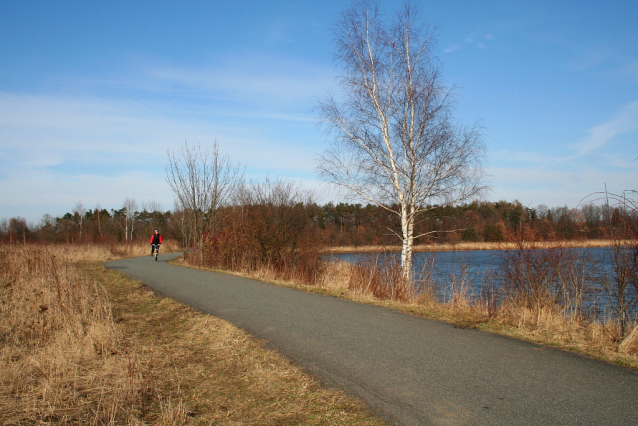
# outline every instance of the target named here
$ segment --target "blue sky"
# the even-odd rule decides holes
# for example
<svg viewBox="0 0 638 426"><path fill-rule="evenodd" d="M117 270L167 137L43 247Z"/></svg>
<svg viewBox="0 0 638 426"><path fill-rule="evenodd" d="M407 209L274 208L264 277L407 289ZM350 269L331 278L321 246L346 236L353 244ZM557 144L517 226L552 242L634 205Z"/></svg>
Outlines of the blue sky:
<svg viewBox="0 0 638 426"><path fill-rule="evenodd" d="M297 181L305 187L319 189L319 202L335 199L317 179L315 157L328 146L311 109L328 91L336 90L331 27L350 1L132 1L110 2L2 0L0 4L0 219L19 215L35 223L45 214L62 215L80 202L87 208L120 208L127 197L140 203L153 201L172 209L174 197L165 181L167 150L177 151L183 143L209 145L216 139L222 153L246 166L246 177L259 180L267 174ZM638 1L417 1L424 17L438 26L436 51L445 80L458 89L457 119L469 125L479 120L486 129L485 140L488 150L486 170L493 178L488 200L520 200L524 205L575 206L588 194L608 188L612 193L638 187ZM378 2L390 14L404 2L387 0Z"/></svg>

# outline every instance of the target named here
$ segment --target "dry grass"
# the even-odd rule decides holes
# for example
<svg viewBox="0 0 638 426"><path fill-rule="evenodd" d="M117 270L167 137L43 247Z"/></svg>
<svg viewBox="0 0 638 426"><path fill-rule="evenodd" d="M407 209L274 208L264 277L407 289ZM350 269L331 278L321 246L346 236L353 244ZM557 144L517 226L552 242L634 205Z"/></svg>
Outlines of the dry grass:
<svg viewBox="0 0 638 426"><path fill-rule="evenodd" d="M8 425L46 424L130 425L153 424L168 425L191 424L248 425L315 424L343 424L378 425L382 423L372 418L355 402L339 392L323 389L276 353L267 350L244 333L223 321L197 312L172 300L157 297L140 283L133 281L114 271L105 271L100 263L121 253L147 255L146 245L138 247L40 246L0 246L0 405L0 423Z"/></svg>
<svg viewBox="0 0 638 426"><path fill-rule="evenodd" d="M352 270L352 265L350 262L342 261L334 261L326 264L326 266L317 286L341 293L346 292L349 288L349 283Z"/></svg>
<svg viewBox="0 0 638 426"><path fill-rule="evenodd" d="M0 333L2 345L0 349L0 375L1 389L0 408L3 424L31 424L42 423L59 424L83 422L99 424L127 421L143 409L144 401L138 397L140 389L144 388L143 366L133 357L121 355L125 344L122 334L113 321L109 302L102 288L85 279L69 259L96 258L100 250L74 247L53 248L41 246L2 246L0 250L1 298L3 302L0 308Z"/></svg>
<svg viewBox="0 0 638 426"><path fill-rule="evenodd" d="M457 251L490 250L498 250L517 249L517 243L513 242L457 242L453 243L437 243L416 245L413 252ZM402 249L398 245L388 246L332 247L325 250L328 253L363 253L398 252ZM563 243L570 247L608 247L611 245L610 240L599 240L567 241ZM548 241L547 245L554 244Z"/></svg>
<svg viewBox="0 0 638 426"><path fill-rule="evenodd" d="M96 258L95 261L102 261L125 257L138 257L150 255L150 244L120 244L109 246L110 253L107 258ZM173 241L165 241L161 246L160 253L167 253L181 251L181 247ZM95 245L72 245L67 247L71 250L99 250L99 246ZM85 259L87 261L94 259Z"/></svg>

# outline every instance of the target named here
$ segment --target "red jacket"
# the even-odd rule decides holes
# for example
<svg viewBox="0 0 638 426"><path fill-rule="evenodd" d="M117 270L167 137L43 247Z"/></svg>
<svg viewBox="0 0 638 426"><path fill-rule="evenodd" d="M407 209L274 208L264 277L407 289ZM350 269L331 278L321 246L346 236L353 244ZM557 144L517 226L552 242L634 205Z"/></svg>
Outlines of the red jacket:
<svg viewBox="0 0 638 426"><path fill-rule="evenodd" d="M153 244L162 244L162 238L161 234L153 234L150 239L150 243ZM156 236L157 238L158 236L158 241L156 242L154 242Z"/></svg>

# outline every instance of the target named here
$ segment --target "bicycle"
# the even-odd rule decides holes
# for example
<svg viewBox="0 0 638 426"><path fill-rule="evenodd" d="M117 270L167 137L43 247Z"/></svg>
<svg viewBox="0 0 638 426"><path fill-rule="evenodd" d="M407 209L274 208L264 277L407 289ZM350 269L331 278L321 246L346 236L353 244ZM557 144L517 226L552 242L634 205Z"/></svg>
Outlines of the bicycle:
<svg viewBox="0 0 638 426"><path fill-rule="evenodd" d="M158 255L160 244L152 244L153 249L154 253L153 255L156 262L158 259Z"/></svg>

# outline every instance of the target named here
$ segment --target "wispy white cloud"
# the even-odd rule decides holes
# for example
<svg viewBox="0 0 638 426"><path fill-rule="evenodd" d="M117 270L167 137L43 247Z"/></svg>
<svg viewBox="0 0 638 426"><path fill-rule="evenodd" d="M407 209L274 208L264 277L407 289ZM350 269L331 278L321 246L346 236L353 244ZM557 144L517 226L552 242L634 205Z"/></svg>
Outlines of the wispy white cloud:
<svg viewBox="0 0 638 426"><path fill-rule="evenodd" d="M219 56L209 62L196 65L174 65L153 57L140 57L131 60L131 70L123 75L94 78L79 77L76 85L91 93L110 93L117 90L127 96L153 96L172 97L181 101L198 102L219 101L227 109L237 108L243 111L253 109L276 109L280 111L301 111L308 112L314 100L335 84L333 68L325 64L274 55L250 52L234 55Z"/></svg>
<svg viewBox="0 0 638 426"><path fill-rule="evenodd" d="M210 110L204 106L175 105L169 102L105 98L0 93L0 216L21 214L16 206L42 206L67 205L69 209L79 200L88 206L98 202L105 206L116 206L126 197L134 197L139 200L154 199L163 203L167 209L171 207L172 195L164 182L167 149L178 150L185 140L205 146L217 139L223 154L249 167L248 173L255 177L268 173L305 180L313 166L313 139L319 139L314 121L307 115L263 109L227 111L211 104ZM291 127L295 128L295 136L286 133Z"/></svg>
<svg viewBox="0 0 638 426"><path fill-rule="evenodd" d="M616 115L606 122L592 128L588 132L588 136L583 140L573 145L577 152L575 155L565 158L559 161L565 161L586 155L604 146L618 135L638 129L638 100L623 106Z"/></svg>
<svg viewBox="0 0 638 426"><path fill-rule="evenodd" d="M620 192L626 189L631 189L638 180L638 162L634 160L638 155L635 150L627 150L628 146L623 146L616 143L613 148L606 149L607 145L616 140L631 140L632 135L638 136L635 131L638 127L638 101L625 105L610 119L588 130L588 136L579 142L571 146L574 154L562 157L555 156L552 151L497 151L492 154L491 161L496 165L486 170L493 176L496 183L490 198L510 200L517 199L524 204L533 206L542 202L550 206L566 205L574 207L585 197L592 193L604 190L606 184L608 189ZM627 151L631 152L631 158L622 157Z"/></svg>
<svg viewBox="0 0 638 426"><path fill-rule="evenodd" d="M333 84L331 69L311 63L279 58L274 58L262 55L247 55L243 57L236 57L219 60L216 64L198 68L163 66L154 67L147 71L148 77L154 82L153 86L162 85L201 92L205 95L260 105L266 104L282 106L297 107L320 95Z"/></svg>
<svg viewBox="0 0 638 426"><path fill-rule="evenodd" d="M20 170L16 169L2 179L2 205L72 205L78 201L82 201L85 205L90 206L100 203L104 206L116 206L122 203L126 196L140 200L156 199L170 207L172 200L172 195L165 182L162 175L158 175L155 170L133 170L124 172L105 180L103 176L92 174L71 175L63 173L57 173L41 169L32 169Z"/></svg>
<svg viewBox="0 0 638 426"><path fill-rule="evenodd" d="M527 150L521 151L502 150L494 151L490 157L498 164L516 164L524 167L530 167L545 171L557 168L555 166L579 168L588 163L587 158L595 154L595 162L599 168L637 168L638 162L630 161L625 157L627 150L622 146L615 146L613 150L604 148L612 141L623 140L634 141L634 147L638 146L638 101L634 101L622 107L615 115L605 122L587 130L587 136L581 140L568 146L572 153L568 155L559 156L555 154L555 149L550 150L534 151ZM629 154L632 161L638 156L638 149L634 148ZM576 161L582 158L584 161Z"/></svg>
<svg viewBox="0 0 638 426"><path fill-rule="evenodd" d="M183 139L177 120L158 113L150 107L139 102L98 98L56 97L0 93L0 133L3 139L2 150L6 152L10 147L13 158L23 164L55 164L70 156L82 159L107 155L120 155L124 159L131 155L148 155L152 157L156 155L158 142L165 147L166 142L174 138Z"/></svg>

